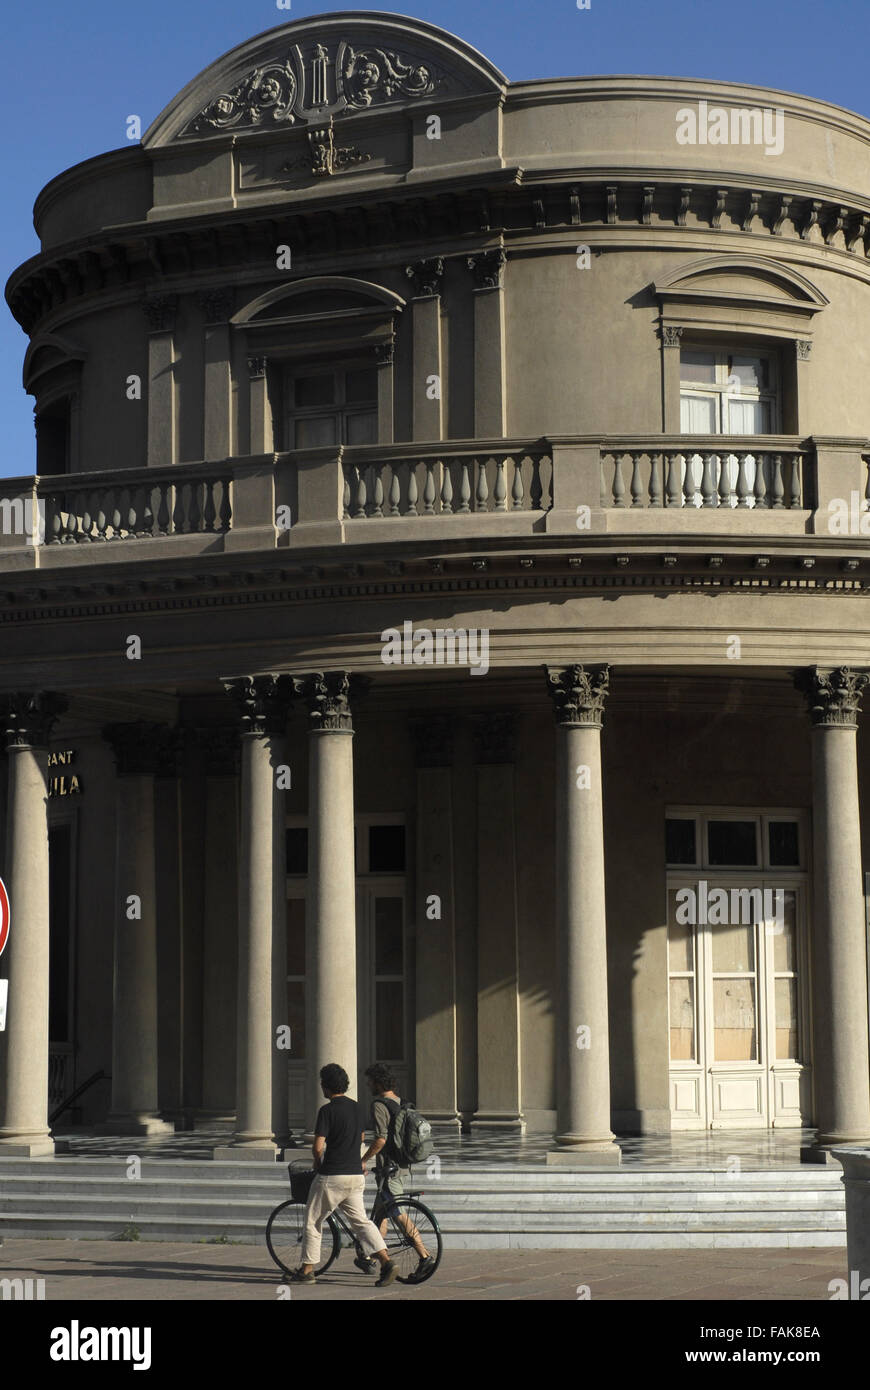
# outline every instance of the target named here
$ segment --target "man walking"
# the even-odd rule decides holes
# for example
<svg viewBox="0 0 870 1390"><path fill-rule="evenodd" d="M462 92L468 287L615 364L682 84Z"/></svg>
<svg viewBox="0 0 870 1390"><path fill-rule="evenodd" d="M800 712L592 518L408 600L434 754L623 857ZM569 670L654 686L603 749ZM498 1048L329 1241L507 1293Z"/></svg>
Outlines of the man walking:
<svg viewBox="0 0 870 1390"><path fill-rule="evenodd" d="M391 1124L401 1105L401 1099L395 1090L395 1080L388 1067L376 1062L367 1068L365 1074L372 1097L372 1127L375 1137L363 1156L363 1167L372 1157L376 1157L376 1171L379 1187L389 1161L396 1163L396 1170L387 1180L388 1191L393 1198L400 1196L404 1192L403 1180L409 1176L409 1169L398 1166L396 1158L388 1150ZM416 1227L404 1213L399 1213L397 1219L412 1242L419 1258L418 1266L408 1282L419 1282L435 1264ZM382 1236L387 1223L385 1214L379 1223Z"/></svg>
<svg viewBox="0 0 870 1390"><path fill-rule="evenodd" d="M317 1172L311 1187L306 1207L302 1265L290 1275L292 1282L310 1284L316 1283L314 1269L320 1263L322 1227L327 1217L335 1208L340 1208L357 1239L381 1263L381 1274L376 1286L389 1286L397 1277L397 1267L390 1261L383 1238L377 1227L366 1218L363 1196L365 1179L361 1153L364 1134L359 1104L346 1095L350 1080L344 1069L335 1063L323 1067L320 1072L321 1089L328 1102L318 1112L312 1151Z"/></svg>

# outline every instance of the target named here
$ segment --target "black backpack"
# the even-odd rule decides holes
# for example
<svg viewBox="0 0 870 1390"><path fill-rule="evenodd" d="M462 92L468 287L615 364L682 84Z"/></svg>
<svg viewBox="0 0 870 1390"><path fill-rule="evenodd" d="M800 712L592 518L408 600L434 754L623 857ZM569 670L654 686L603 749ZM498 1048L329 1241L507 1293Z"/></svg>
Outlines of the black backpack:
<svg viewBox="0 0 870 1390"><path fill-rule="evenodd" d="M397 1102L382 1095L375 1098L389 1109L390 1120L384 1153L402 1168L407 1168L428 1158L434 1150L430 1123L416 1109L412 1102L404 1100Z"/></svg>

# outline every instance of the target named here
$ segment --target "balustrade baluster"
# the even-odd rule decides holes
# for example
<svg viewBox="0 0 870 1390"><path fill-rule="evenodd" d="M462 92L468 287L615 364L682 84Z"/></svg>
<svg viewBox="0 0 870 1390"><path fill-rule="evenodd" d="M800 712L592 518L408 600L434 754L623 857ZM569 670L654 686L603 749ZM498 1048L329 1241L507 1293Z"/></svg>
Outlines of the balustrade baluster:
<svg viewBox="0 0 870 1390"><path fill-rule="evenodd" d="M765 471L766 467L767 455L763 454L755 454L755 476L753 488L753 492L756 508L767 508L770 504L767 489L767 483Z"/></svg>
<svg viewBox="0 0 870 1390"><path fill-rule="evenodd" d="M452 460L448 459L443 464L441 495L441 510L442 514L453 514L453 484L451 470Z"/></svg>
<svg viewBox="0 0 870 1390"><path fill-rule="evenodd" d="M731 462L733 455L719 455L719 476L718 489L719 505L723 507L730 507L733 494L730 478Z"/></svg>
<svg viewBox="0 0 870 1390"><path fill-rule="evenodd" d="M391 465L391 478L389 492L389 515L396 517L400 516L401 489L398 468L395 463Z"/></svg>
<svg viewBox="0 0 870 1390"><path fill-rule="evenodd" d="M649 505L653 508L659 508L663 506L662 489L662 455L658 453L650 453Z"/></svg>
<svg viewBox="0 0 870 1390"><path fill-rule="evenodd" d="M682 503L682 494L680 472L680 457L676 452L667 453L667 484L666 507L680 507Z"/></svg>
<svg viewBox="0 0 870 1390"><path fill-rule="evenodd" d="M212 534L215 530L215 524L217 512L214 495L215 482L211 480L206 480L204 487L203 522L203 531Z"/></svg>
<svg viewBox="0 0 870 1390"><path fill-rule="evenodd" d="M474 511L483 512L488 510L489 491L486 470L487 458L473 460L472 466L477 469L476 476L475 500Z"/></svg>
<svg viewBox="0 0 870 1390"><path fill-rule="evenodd" d="M221 498L218 522L218 529L222 532L227 532L231 529L232 511L229 483L228 479L222 479L218 481L221 489Z"/></svg>
<svg viewBox="0 0 870 1390"><path fill-rule="evenodd" d="M157 524L158 534L162 536L168 535L172 513L169 502L170 485L167 481L156 484L156 489L158 493Z"/></svg>
<svg viewBox="0 0 870 1390"><path fill-rule="evenodd" d="M412 462L408 464L409 472L408 499L408 515L413 516L418 516L417 503L419 494L416 474L417 462Z"/></svg>
<svg viewBox="0 0 870 1390"><path fill-rule="evenodd" d="M495 474L493 492L494 511L503 512L507 510L506 498L507 493L503 458L495 458Z"/></svg>
<svg viewBox="0 0 870 1390"><path fill-rule="evenodd" d="M522 510L524 502L524 493L522 473L522 464L524 460L518 457L514 457L513 461L514 467L514 474L511 492L512 510Z"/></svg>
<svg viewBox="0 0 870 1390"><path fill-rule="evenodd" d="M736 487L738 508L748 508L750 495L747 471L747 455L744 451L738 455L738 471Z"/></svg>
<svg viewBox="0 0 870 1390"><path fill-rule="evenodd" d="M434 515L435 508L434 506L436 495L434 475L435 460L427 460L425 465L426 469L426 474L423 497L425 515Z"/></svg>
<svg viewBox="0 0 870 1390"><path fill-rule="evenodd" d="M48 515L48 524L47 528L50 544L60 544L63 527L60 500L56 494L52 494L46 500Z"/></svg>
<svg viewBox="0 0 870 1390"><path fill-rule="evenodd" d="M629 487L631 498L631 508L644 507L643 487L641 467L641 460L643 456L640 451L633 451L628 454L632 467L631 479Z"/></svg>
<svg viewBox="0 0 870 1390"><path fill-rule="evenodd" d="M621 461L622 457L620 454L613 454L614 466L614 472L612 490L612 503L608 503L616 508L622 508L626 505L624 501L625 487L624 480L622 474L622 465Z"/></svg>
<svg viewBox="0 0 870 1390"><path fill-rule="evenodd" d="M694 472L694 454L688 454L682 456L685 470L683 481L683 487L684 505L687 507L694 507L696 490Z"/></svg>
<svg viewBox="0 0 870 1390"><path fill-rule="evenodd" d="M77 494L73 492L66 495L66 522L64 540L65 543L75 543L78 521L76 513L76 504Z"/></svg>
<svg viewBox="0 0 870 1390"><path fill-rule="evenodd" d="M782 473L782 458L780 454L775 454L773 460L772 482L771 486L772 496L772 507L775 509L782 509L784 505L784 487Z"/></svg>
<svg viewBox="0 0 870 1390"><path fill-rule="evenodd" d="M797 452L791 456L790 491L789 505L791 509L800 509L802 504L801 469L801 456Z"/></svg>
<svg viewBox="0 0 870 1390"><path fill-rule="evenodd" d="M342 515L343 520L349 519L350 515L350 511L351 491L347 468L345 468L343 474L344 481L343 486Z"/></svg>
<svg viewBox="0 0 870 1390"><path fill-rule="evenodd" d="M373 488L372 492L373 508L372 515L376 517L383 517L383 507L384 495L382 473L382 468L379 464L373 467Z"/></svg>
<svg viewBox="0 0 870 1390"><path fill-rule="evenodd" d="M198 480L191 485L189 511L187 521L187 525L189 533L199 533L202 528L202 508L203 482ZM174 487L170 483L170 496Z"/></svg>
<svg viewBox="0 0 870 1390"><path fill-rule="evenodd" d="M531 457L531 475L529 492L531 509L537 511L543 509L544 499L544 483L542 473L543 458L539 455Z"/></svg>
<svg viewBox="0 0 870 1390"><path fill-rule="evenodd" d="M363 469L356 468L356 505L354 515L355 519L365 519L366 514L367 491Z"/></svg>
<svg viewBox="0 0 870 1390"><path fill-rule="evenodd" d="M703 453L703 460L701 487L702 507L712 507L716 505L717 496L714 483L713 460L716 456L710 453Z"/></svg>

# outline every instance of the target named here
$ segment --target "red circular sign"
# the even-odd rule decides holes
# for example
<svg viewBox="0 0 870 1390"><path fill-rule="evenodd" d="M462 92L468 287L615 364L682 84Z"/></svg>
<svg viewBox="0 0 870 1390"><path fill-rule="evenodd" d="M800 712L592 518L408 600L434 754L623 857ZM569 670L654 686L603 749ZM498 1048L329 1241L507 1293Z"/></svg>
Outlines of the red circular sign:
<svg viewBox="0 0 870 1390"><path fill-rule="evenodd" d="M10 907L8 893L1 877L0 880L0 956L7 945L10 925Z"/></svg>

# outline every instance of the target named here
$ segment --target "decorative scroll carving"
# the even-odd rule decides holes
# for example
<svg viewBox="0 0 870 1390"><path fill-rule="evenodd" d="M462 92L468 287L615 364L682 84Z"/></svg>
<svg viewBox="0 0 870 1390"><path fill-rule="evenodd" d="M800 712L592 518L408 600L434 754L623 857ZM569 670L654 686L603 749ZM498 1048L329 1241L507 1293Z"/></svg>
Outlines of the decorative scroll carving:
<svg viewBox="0 0 870 1390"><path fill-rule="evenodd" d="M663 343L666 348L679 348L683 327L674 325L662 325L662 337Z"/></svg>
<svg viewBox="0 0 870 1390"><path fill-rule="evenodd" d="M307 136L309 147L309 155L286 163L282 167L282 172L293 173L302 168L316 177L331 176L341 169L356 164L368 162L372 159L372 154L363 152L357 146L338 146L335 142L333 123L331 117L329 125L309 131Z"/></svg>
<svg viewBox="0 0 870 1390"><path fill-rule="evenodd" d="M148 321L149 331L153 333L160 332L170 332L174 330L177 305L177 295L163 295L145 298L141 302L142 308Z"/></svg>
<svg viewBox="0 0 870 1390"><path fill-rule="evenodd" d="M395 349L395 344L393 339L377 344L374 349L375 358L377 365L382 366L392 365L394 361Z"/></svg>
<svg viewBox="0 0 870 1390"><path fill-rule="evenodd" d="M689 211L692 192L692 186L681 186L679 193L680 194L676 217L676 225L682 227L686 226L687 216Z"/></svg>
<svg viewBox="0 0 870 1390"><path fill-rule="evenodd" d="M819 200L813 200L808 204L804 224L800 234L802 239L807 240L811 238L811 234L814 228L819 226L819 215L824 204Z"/></svg>
<svg viewBox="0 0 870 1390"><path fill-rule="evenodd" d="M294 680L294 690L305 698L308 705L312 732L352 731L353 727L350 700L352 680L351 673L344 671L317 673ZM352 683L357 690L361 683L355 679Z"/></svg>
<svg viewBox="0 0 870 1390"><path fill-rule="evenodd" d="M779 209L772 230L774 235L783 235L782 230L786 221L791 219L790 209L793 200L791 196L785 195L781 195Z"/></svg>
<svg viewBox="0 0 870 1390"><path fill-rule="evenodd" d="M651 223L654 203L655 189L653 185L643 186L642 195L641 218L642 225L649 226Z"/></svg>
<svg viewBox="0 0 870 1390"><path fill-rule="evenodd" d="M181 748L180 731L163 724L140 720L130 722L109 724L102 729L102 737L112 746L118 776L141 776L172 775L176 772L176 760Z"/></svg>
<svg viewBox="0 0 870 1390"><path fill-rule="evenodd" d="M232 312L233 297L232 292L228 287L210 289L201 291L198 296L198 301L207 325L212 326L226 323L230 317Z"/></svg>
<svg viewBox="0 0 870 1390"><path fill-rule="evenodd" d="M51 736L52 729L57 720L67 709L68 703L65 697L51 692L16 692L0 697L0 707L4 721L3 725L7 747L47 747Z"/></svg>
<svg viewBox="0 0 870 1390"><path fill-rule="evenodd" d="M512 713L487 713L474 721L473 730L476 763L486 765L496 765L509 764L515 762L515 719Z"/></svg>
<svg viewBox="0 0 870 1390"><path fill-rule="evenodd" d="M616 224L618 220L617 195L618 189L616 185L609 185L605 187L606 197L606 222L609 224Z"/></svg>
<svg viewBox="0 0 870 1390"><path fill-rule="evenodd" d="M604 702L609 691L610 665L584 667L580 665L571 665L564 668L545 668L546 672L548 693L553 700L557 726L573 726L602 727Z"/></svg>
<svg viewBox="0 0 870 1390"><path fill-rule="evenodd" d="M247 360L249 379L263 378L266 373L266 357L249 357Z"/></svg>
<svg viewBox="0 0 870 1390"><path fill-rule="evenodd" d="M797 355L799 360L809 360L812 347L812 340L796 340Z"/></svg>
<svg viewBox="0 0 870 1390"><path fill-rule="evenodd" d="M444 271L444 263L441 257L422 260L406 267L406 274L413 284L415 298L439 295Z"/></svg>
<svg viewBox="0 0 870 1390"><path fill-rule="evenodd" d="M289 58L284 64L276 63L256 68L231 90L220 94L205 106L186 128L184 133L200 133L264 124L294 123L296 119L293 110L298 94L298 79Z"/></svg>
<svg viewBox="0 0 870 1390"><path fill-rule="evenodd" d="M467 265L473 276L475 284L475 289L496 289L501 287L503 269L507 261L507 257L503 248L496 248L481 252L467 258Z"/></svg>
<svg viewBox="0 0 870 1390"><path fill-rule="evenodd" d="M866 673L854 671L845 666L827 671L815 666L798 670L794 676L795 686L807 699L812 726L834 726L856 728L861 699L870 678Z"/></svg>
<svg viewBox="0 0 870 1390"><path fill-rule="evenodd" d="M282 734L285 729L289 707L295 692L294 682L289 675L268 673L259 675L222 679L222 684L234 703L242 736L265 736Z"/></svg>
<svg viewBox="0 0 870 1390"><path fill-rule="evenodd" d="M728 190L719 188L715 192L715 199L714 206L711 218L711 227L715 229L719 229L721 225L721 220L725 210Z"/></svg>
<svg viewBox="0 0 870 1390"><path fill-rule="evenodd" d="M399 98L417 98L430 96L443 84L443 80L429 64L412 60L407 61L394 52L371 46L356 51L348 45L343 49L341 73L344 95L349 107L360 109Z"/></svg>
<svg viewBox="0 0 870 1390"><path fill-rule="evenodd" d="M453 725L449 718L441 715L410 721L409 729L414 745L416 766L427 768L451 766L453 758Z"/></svg>
<svg viewBox="0 0 870 1390"><path fill-rule="evenodd" d="M748 194L747 209L742 224L742 230L745 232L750 232L755 218L758 214L761 197L761 193L756 191L750 191Z"/></svg>

